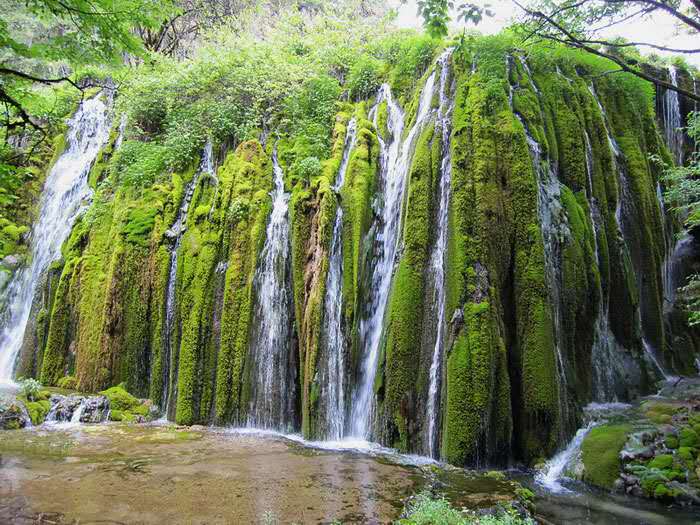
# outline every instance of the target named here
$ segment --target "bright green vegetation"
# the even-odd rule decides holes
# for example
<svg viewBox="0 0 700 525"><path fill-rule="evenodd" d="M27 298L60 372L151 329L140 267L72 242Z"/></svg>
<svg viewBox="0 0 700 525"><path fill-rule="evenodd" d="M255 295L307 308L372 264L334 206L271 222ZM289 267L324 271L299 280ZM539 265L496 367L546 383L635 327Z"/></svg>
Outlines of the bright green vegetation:
<svg viewBox="0 0 700 525"><path fill-rule="evenodd" d="M593 428L585 438L581 446L583 464L585 468L584 479L588 482L603 488L612 488L613 482L618 478L621 464L619 454L625 443L631 427L627 425L604 425Z"/></svg>
<svg viewBox="0 0 700 525"><path fill-rule="evenodd" d="M521 517L513 510L507 508L492 514L478 516L455 509L445 498L436 498L427 493L421 493L412 498L404 517L394 522L400 525L534 525L534 521L528 517Z"/></svg>
<svg viewBox="0 0 700 525"><path fill-rule="evenodd" d="M145 417L149 415L149 409L147 405L134 397L125 390L121 384L110 388L99 393L109 398L110 404L110 419L114 421L121 421L130 422L135 420L135 416Z"/></svg>

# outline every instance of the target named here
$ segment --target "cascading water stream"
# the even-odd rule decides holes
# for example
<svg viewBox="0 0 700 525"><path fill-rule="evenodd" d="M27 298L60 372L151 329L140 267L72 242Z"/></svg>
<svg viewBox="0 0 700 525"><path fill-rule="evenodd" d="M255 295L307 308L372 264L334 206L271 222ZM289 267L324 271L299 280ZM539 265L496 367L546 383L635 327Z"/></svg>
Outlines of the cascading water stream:
<svg viewBox="0 0 700 525"><path fill-rule="evenodd" d="M166 418L172 418L174 409L173 401L177 398L175 390L177 383L177 352L173 352L173 345L174 339L173 335L177 306L177 299L176 295L177 285L178 255L183 236L186 230L186 223L190 204L199 180L202 174L214 174L213 157L211 140L206 142L200 166L186 186L184 192L181 204L173 224L166 233L167 237L174 240L170 255L169 273L166 291L164 341L163 372L163 399L162 404L165 408L164 414Z"/></svg>
<svg viewBox="0 0 700 525"><path fill-rule="evenodd" d="M256 292L256 324L249 352L252 360L252 387L247 423L248 427L284 430L292 429L294 419L294 406L296 382L295 365L291 351L291 286L289 257L290 241L288 214L289 194L285 192L283 172L278 162L275 146L272 156L275 188L271 193L273 207L266 229L266 238L254 279L254 288Z"/></svg>
<svg viewBox="0 0 700 525"><path fill-rule="evenodd" d="M615 139L612 134L605 109L602 104L593 85L589 84L589 90L597 104L603 121L607 136L608 143L611 150L618 178L620 193L616 207L615 216L618 228L623 240L624 249L629 252L629 235L625 226L626 222L631 220L630 211L626 209L628 203L632 202L632 196L626 171L622 162L623 155ZM643 334L644 331L641 316L641 312L638 311L638 317L637 321L642 333L642 338L643 348L648 360L664 379L669 379L670 377L665 370L659 363L654 350L649 342Z"/></svg>
<svg viewBox="0 0 700 525"><path fill-rule="evenodd" d="M662 117L667 145L677 166L681 166L684 161L684 145L683 118L681 113L679 95L675 90L667 89L661 99L662 103ZM661 184L657 181L656 193L661 214L661 221L665 243L665 253L662 271L662 277L664 297L664 313L670 312L674 306L676 292L673 281L673 261L676 245L672 222L667 214ZM669 66L668 71L670 83L674 86L678 87L677 69L673 66Z"/></svg>
<svg viewBox="0 0 700 525"><path fill-rule="evenodd" d="M566 368L562 351L563 345L562 321L561 268L561 246L570 235L567 218L561 202L561 188L556 172L549 159L543 158L541 146L532 136L526 123L520 114L514 110L513 102L514 86L510 85L509 101L511 109L523 125L538 184L537 205L539 222L543 239L545 275L550 297L554 330L554 343L557 365L557 376L559 387L561 418L565 423L568 419L568 401ZM520 56L520 62L527 75L531 87L539 99L540 92L535 84L526 61ZM507 76L509 79L513 58L509 55L506 60ZM564 424L559 424L560 431L564 432Z"/></svg>
<svg viewBox="0 0 700 525"><path fill-rule="evenodd" d="M535 478L536 482L552 493L566 493L571 492L561 484L561 480L565 475L566 470L579 453L584 439L589 432L597 423L591 421L586 426L579 429L574 436L565 449L558 453L545 464L544 468L536 473Z"/></svg>
<svg viewBox="0 0 700 525"><path fill-rule="evenodd" d="M428 456L435 457L438 453L437 446L438 406L445 338L446 316L445 295L445 257L447 250L449 207L451 191L451 140L454 85L448 85L450 78L450 60L453 49L449 48L437 60L441 68L439 92L440 99L436 123L436 133L441 133L442 143L442 158L440 175L436 238L432 251L429 268L432 275L433 291L433 305L437 318L434 347L429 374L429 385L426 409L426 418L428 422L426 439L427 447L425 451Z"/></svg>
<svg viewBox="0 0 700 525"><path fill-rule="evenodd" d="M677 165L682 165L684 161L684 134L682 129L683 121L680 109L680 101L678 92L667 88L662 98L662 115L666 141L669 148ZM677 70L675 66L668 66L669 81L673 86L678 87Z"/></svg>
<svg viewBox="0 0 700 525"><path fill-rule="evenodd" d="M91 193L88 183L88 173L99 151L109 138L109 126L108 109L99 95L82 102L77 112L68 122L68 147L52 168L45 183L40 205L40 213L31 235L31 263L19 271L7 289L9 313L0 336L0 383L11 383L16 359L23 341L37 285L51 263L60 258L62 245L70 233L75 219L85 208L85 204Z"/></svg>
<svg viewBox="0 0 700 525"><path fill-rule="evenodd" d="M325 359L321 368L321 384L325 390L325 411L326 437L330 440L336 440L342 437L345 425L345 374L345 336L343 329L342 309L343 301L343 244L342 240L343 222L343 209L339 203L336 213L332 236L324 309L324 313ZM352 151L355 147L357 127L355 117L348 124L344 146L343 156L333 189L337 194L342 188Z"/></svg>
<svg viewBox="0 0 700 525"><path fill-rule="evenodd" d="M598 401L608 401L617 399L615 391L616 376L624 377L624 363L620 361L621 351L616 339L609 326L609 302L601 286L599 292L598 311L594 326L594 334L591 359L593 370L593 398ZM586 158L587 188L590 218L593 229L593 241L595 262L600 274L601 270L599 254L598 234L604 227L603 220L594 195L593 176L593 151L588 133L584 128L584 138L586 150Z"/></svg>
<svg viewBox="0 0 700 525"><path fill-rule="evenodd" d="M360 321L360 336L363 346L363 354L359 381L353 397L350 425L350 436L365 439L370 437L375 408L374 387L386 310L399 243L402 211L407 175L413 151L414 141L431 115L431 106L435 85L435 71L428 78L422 90L415 122L407 136L403 141L404 114L393 98L390 88L387 84L381 86L377 99L377 106L383 102L387 103L387 126L391 136L384 139L378 134L381 152L382 207L381 214L376 223L378 248L370 279L370 295L367 313ZM375 129L378 129L376 106L373 111Z"/></svg>

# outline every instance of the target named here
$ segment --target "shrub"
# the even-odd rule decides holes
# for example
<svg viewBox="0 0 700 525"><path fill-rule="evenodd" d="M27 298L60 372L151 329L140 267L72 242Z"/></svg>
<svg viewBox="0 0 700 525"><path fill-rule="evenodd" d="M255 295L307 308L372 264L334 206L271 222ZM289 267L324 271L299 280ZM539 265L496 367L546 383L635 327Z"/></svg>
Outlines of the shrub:
<svg viewBox="0 0 700 525"><path fill-rule="evenodd" d="M73 376L66 376L60 379L59 379L57 383L57 387L60 388L70 390L77 390L77 379Z"/></svg>
<svg viewBox="0 0 700 525"><path fill-rule="evenodd" d="M409 505L405 517L398 521L398 525L532 525L536 524L531 518L519 516L512 508L501 508L496 513L489 515L471 515L463 513L456 509L443 497L435 498L426 492L417 495Z"/></svg>
<svg viewBox="0 0 700 525"><path fill-rule="evenodd" d="M312 157L307 157L300 161L297 166L296 173L298 177L304 180L309 181L316 177L320 175L321 171L321 163L317 157L311 156Z"/></svg>
<svg viewBox="0 0 700 525"><path fill-rule="evenodd" d="M115 156L114 164L120 184L125 187L132 188L142 188L153 184L167 170L165 161L167 149L163 146L153 143L148 143L129 140L123 143L121 148Z"/></svg>
<svg viewBox="0 0 700 525"><path fill-rule="evenodd" d="M348 79L348 86L350 97L354 100L360 100L368 98L375 94L381 83L381 62L371 57L364 56L354 64L350 71Z"/></svg>
<svg viewBox="0 0 700 525"><path fill-rule="evenodd" d="M39 397L39 393L41 389L41 384L36 379L30 378L20 379L19 382L20 387L19 390L20 395L24 397L29 401L36 401Z"/></svg>

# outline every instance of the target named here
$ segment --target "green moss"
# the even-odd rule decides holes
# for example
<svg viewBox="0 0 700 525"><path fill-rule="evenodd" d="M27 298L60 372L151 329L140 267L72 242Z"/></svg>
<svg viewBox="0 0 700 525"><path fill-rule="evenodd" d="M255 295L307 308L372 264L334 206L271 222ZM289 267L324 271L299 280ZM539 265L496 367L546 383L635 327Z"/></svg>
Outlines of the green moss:
<svg viewBox="0 0 700 525"><path fill-rule="evenodd" d="M659 469L661 470L669 468L673 463L673 456L670 454L662 454L654 457L650 463L649 462L649 467Z"/></svg>
<svg viewBox="0 0 700 525"><path fill-rule="evenodd" d="M222 218L231 230L229 238L224 240L228 253L221 318L222 328L220 338L220 348L216 371L216 419L221 422L238 421L243 416L244 402L242 398L244 384L243 373L248 346L252 311L252 284L258 256L263 244L266 221L270 209L269 198L264 190L271 187L272 175L271 164L259 143L252 141L240 145L235 154L229 156L220 171L221 184L228 179L231 189L228 193L220 194L223 202L230 202L235 197L249 213L231 217L228 206L222 208Z"/></svg>
<svg viewBox="0 0 700 525"><path fill-rule="evenodd" d="M109 398L110 404L110 409L119 413L130 413L143 416L147 416L149 412L148 407L143 403L125 390L122 386L115 386L99 393Z"/></svg>
<svg viewBox="0 0 700 525"><path fill-rule="evenodd" d="M672 449L677 449L679 446L679 440L677 436L670 434L665 437L664 442L667 448ZM669 420L670 422L670 417Z"/></svg>
<svg viewBox="0 0 700 525"><path fill-rule="evenodd" d="M679 458L687 462L693 462L694 458L697 454L697 449L689 447L680 447L677 453Z"/></svg>
<svg viewBox="0 0 700 525"><path fill-rule="evenodd" d="M77 379L73 376L65 376L57 381L56 387L69 390L75 390L77 387Z"/></svg>
<svg viewBox="0 0 700 525"><path fill-rule="evenodd" d="M621 464L619 454L626 441L631 428L627 425L602 425L592 429L585 438L581 446L583 464L585 469L584 478L587 482L603 488L612 488L613 482L618 478Z"/></svg>
<svg viewBox="0 0 700 525"><path fill-rule="evenodd" d="M680 447L696 447L700 445L700 441L697 433L692 429L687 427L681 429L679 435L679 443Z"/></svg>
<svg viewBox="0 0 700 525"><path fill-rule="evenodd" d="M25 402L25 406L30 417L31 421L33 425L39 425L43 423L50 410L51 406L49 400L38 400L40 401L29 402Z"/></svg>

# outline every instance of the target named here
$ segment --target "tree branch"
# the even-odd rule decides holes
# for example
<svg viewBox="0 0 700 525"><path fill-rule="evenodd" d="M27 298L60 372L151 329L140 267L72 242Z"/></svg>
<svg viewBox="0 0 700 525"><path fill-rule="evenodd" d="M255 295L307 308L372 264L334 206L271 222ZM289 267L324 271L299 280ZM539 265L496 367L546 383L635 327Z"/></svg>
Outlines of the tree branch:
<svg viewBox="0 0 700 525"><path fill-rule="evenodd" d="M648 74L643 71L632 68L621 58L614 55L595 48L584 40L580 39L550 16L540 11L533 10L526 7L517 0L513 0L513 3L530 16L536 19L546 21L549 25L553 27L566 38L558 38L552 35L543 34L539 35L545 38L563 43L570 46L582 49L590 53L609 60L615 63L624 71L657 85L676 92L690 99L700 102L700 95L688 91L659 78L656 78ZM616 2L620 0L604 0L607 2ZM655 0L640 0L644 2L652 2Z"/></svg>

